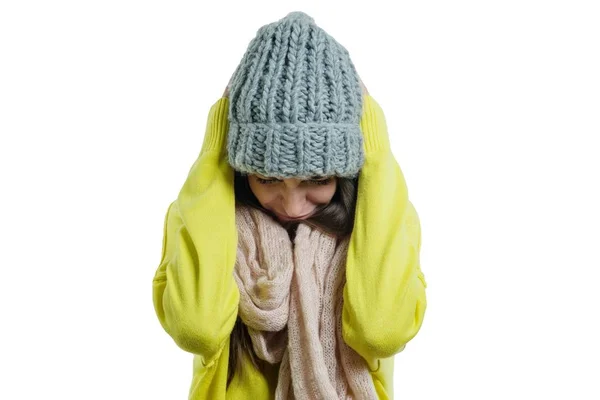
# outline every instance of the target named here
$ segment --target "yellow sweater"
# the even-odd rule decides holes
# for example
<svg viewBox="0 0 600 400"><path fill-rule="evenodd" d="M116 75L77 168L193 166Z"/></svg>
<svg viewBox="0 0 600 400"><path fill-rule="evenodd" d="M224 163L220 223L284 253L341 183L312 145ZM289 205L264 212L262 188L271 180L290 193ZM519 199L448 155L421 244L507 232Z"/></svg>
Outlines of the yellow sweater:
<svg viewBox="0 0 600 400"><path fill-rule="evenodd" d="M277 382L278 364L265 371L257 371L245 357L243 373L235 376L226 391L230 335L238 314L239 291L233 276L237 244L237 230L235 220L234 173L227 161L226 150L229 99L223 96L210 109L202 149L177 197L169 206L165 217L161 260L153 280L153 302L156 314L163 328L180 348L193 354L193 376L188 399L245 399L260 400L273 399ZM361 127L364 139L365 163L360 173L354 226L348 249L343 309L342 331L345 342L366 360L380 399L393 399L393 379L394 357L419 332L426 308L425 279L420 267L421 228L417 213L409 199L404 176L390 149L386 123L383 111L373 97L365 93Z"/></svg>

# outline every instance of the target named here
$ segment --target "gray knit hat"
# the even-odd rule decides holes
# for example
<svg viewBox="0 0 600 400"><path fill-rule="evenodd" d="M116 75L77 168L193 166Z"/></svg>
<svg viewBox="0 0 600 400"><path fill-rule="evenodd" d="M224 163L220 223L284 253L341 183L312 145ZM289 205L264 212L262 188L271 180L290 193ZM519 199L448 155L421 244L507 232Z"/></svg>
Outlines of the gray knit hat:
<svg viewBox="0 0 600 400"><path fill-rule="evenodd" d="M360 124L363 101L358 75L346 49L322 29L316 25L313 18L302 12L296 11L275 22L262 26L250 43L230 82L229 95L229 128L227 140L228 163L236 170L279 178L325 176L356 177L364 162L363 139Z"/></svg>

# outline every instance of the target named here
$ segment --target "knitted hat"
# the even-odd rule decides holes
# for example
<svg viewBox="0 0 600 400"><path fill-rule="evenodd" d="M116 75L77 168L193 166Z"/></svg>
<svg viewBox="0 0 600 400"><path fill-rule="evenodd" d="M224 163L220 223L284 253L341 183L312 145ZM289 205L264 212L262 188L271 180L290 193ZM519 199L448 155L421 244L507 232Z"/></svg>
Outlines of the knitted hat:
<svg viewBox="0 0 600 400"><path fill-rule="evenodd" d="M229 128L227 140L228 163L236 170L277 178L324 176L356 177L364 162L363 138L360 126L363 101L358 75L346 49L322 29L316 25L313 18L302 12L296 11L275 22L262 26L250 43L230 82L229 97Z"/></svg>

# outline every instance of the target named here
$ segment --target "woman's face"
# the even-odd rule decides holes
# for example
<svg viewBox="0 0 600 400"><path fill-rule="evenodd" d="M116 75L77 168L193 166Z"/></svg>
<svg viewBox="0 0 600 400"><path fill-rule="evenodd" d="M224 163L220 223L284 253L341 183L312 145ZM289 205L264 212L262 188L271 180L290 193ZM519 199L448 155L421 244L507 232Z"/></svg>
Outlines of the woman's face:
<svg viewBox="0 0 600 400"><path fill-rule="evenodd" d="M296 178L280 179L265 176L258 174L249 174L248 179L251 190L263 207L275 213L277 217L280 221L300 220L307 218L315 212L317 206L328 204L335 193L338 179L334 176L326 177L313 177L314 179L301 180Z"/></svg>

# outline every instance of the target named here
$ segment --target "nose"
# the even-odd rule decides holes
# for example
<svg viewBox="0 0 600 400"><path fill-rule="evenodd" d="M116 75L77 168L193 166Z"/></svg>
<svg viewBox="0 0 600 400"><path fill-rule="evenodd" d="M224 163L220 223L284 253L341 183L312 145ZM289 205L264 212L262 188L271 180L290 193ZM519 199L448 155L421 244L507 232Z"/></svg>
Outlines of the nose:
<svg viewBox="0 0 600 400"><path fill-rule="evenodd" d="M296 188L289 188L285 190L282 196L282 203L286 213L289 217L293 218L297 218L302 216L306 214L305 199L305 195L303 191Z"/></svg>

